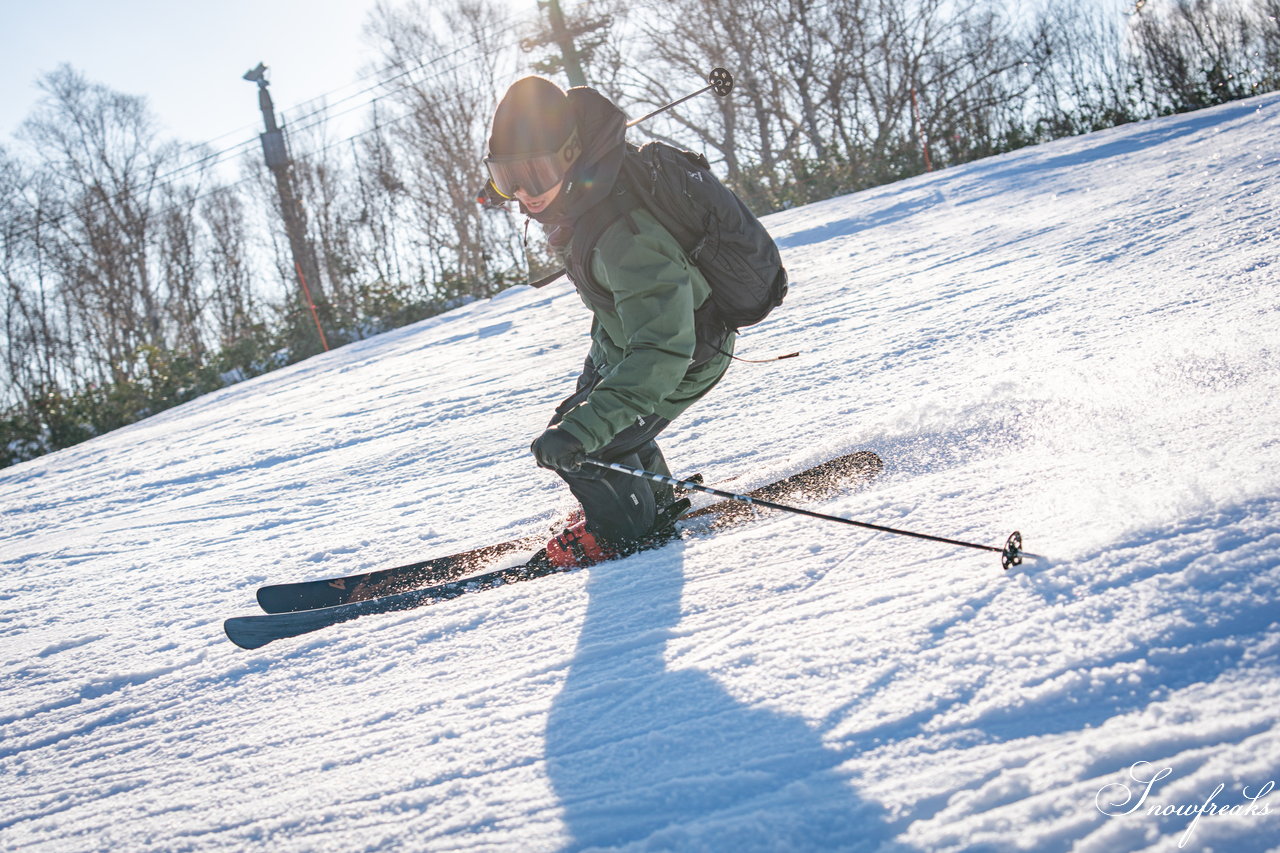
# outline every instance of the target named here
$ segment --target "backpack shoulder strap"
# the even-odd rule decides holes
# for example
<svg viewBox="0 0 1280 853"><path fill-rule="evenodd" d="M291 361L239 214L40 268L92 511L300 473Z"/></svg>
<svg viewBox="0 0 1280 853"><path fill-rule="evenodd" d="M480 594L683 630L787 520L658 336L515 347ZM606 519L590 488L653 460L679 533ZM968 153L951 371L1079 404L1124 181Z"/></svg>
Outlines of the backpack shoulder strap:
<svg viewBox="0 0 1280 853"><path fill-rule="evenodd" d="M613 296L597 282L591 272L592 251L605 232L619 220L625 218L633 233L639 233L629 214L641 204L620 174L614 190L600 202L593 206L580 217L575 224L566 259L566 268L570 278L580 293L594 305L606 308L613 308Z"/></svg>

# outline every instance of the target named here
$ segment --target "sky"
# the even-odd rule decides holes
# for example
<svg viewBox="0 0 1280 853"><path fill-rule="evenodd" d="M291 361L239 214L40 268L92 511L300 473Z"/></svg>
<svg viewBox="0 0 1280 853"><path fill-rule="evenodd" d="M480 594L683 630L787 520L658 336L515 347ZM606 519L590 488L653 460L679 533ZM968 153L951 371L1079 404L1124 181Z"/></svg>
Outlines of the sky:
<svg viewBox="0 0 1280 853"><path fill-rule="evenodd" d="M376 0L220 0L216 3L163 0L0 0L0 33L4 33L0 57L0 145L7 145L39 99L38 78L67 62L94 82L124 93L146 96L163 137L223 147L251 138L262 129L255 87L241 76L259 62L265 62L277 111L284 118L315 107L303 104L324 96L331 104L368 86L367 69L375 54L363 36L363 25ZM515 9L534 8L534 0L509 0Z"/></svg>

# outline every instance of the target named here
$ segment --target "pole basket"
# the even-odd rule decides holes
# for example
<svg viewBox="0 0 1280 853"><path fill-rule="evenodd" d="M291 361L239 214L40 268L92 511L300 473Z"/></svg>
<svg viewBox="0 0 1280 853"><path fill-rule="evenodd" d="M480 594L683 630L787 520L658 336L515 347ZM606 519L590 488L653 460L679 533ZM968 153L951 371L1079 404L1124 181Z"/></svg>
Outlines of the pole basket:
<svg viewBox="0 0 1280 853"><path fill-rule="evenodd" d="M1022 564L1022 538L1020 532L1014 531L1009 537L1002 551L1002 567L1007 571L1010 567Z"/></svg>
<svg viewBox="0 0 1280 853"><path fill-rule="evenodd" d="M716 67L710 74L709 79L710 87L716 95L722 97L726 96L731 92L734 82L733 74L723 67Z"/></svg>

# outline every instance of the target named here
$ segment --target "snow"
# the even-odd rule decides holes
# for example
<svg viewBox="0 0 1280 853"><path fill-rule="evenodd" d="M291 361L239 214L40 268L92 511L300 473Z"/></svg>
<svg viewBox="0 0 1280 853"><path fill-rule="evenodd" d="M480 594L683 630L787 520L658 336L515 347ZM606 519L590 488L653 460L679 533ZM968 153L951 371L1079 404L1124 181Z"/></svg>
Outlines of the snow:
<svg viewBox="0 0 1280 853"><path fill-rule="evenodd" d="M851 449L875 449L888 463L882 479L811 508L865 521L999 546L1014 528L1041 559L1003 573L996 555L778 514L603 566L338 626L248 653L225 641L222 619L251 612L257 585L373 569L547 529L571 507L559 480L533 466L526 447L570 388L587 345L585 312L566 285L519 289L235 386L85 444L0 472L0 848L54 850L829 850L1260 851L1280 849L1280 667L1280 311L1275 296L1280 212L1280 94L1019 151L770 217L795 285L784 307L741 339L746 358L803 349L801 359L733 367L721 385L672 427L664 445L674 470L749 487Z"/></svg>

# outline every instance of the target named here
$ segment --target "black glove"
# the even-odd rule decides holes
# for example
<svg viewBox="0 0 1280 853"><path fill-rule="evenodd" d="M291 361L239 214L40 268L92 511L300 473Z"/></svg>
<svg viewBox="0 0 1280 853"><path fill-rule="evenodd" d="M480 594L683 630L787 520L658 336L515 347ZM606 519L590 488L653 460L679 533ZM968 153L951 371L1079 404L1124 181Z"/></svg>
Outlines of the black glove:
<svg viewBox="0 0 1280 853"><path fill-rule="evenodd" d="M491 181L486 181L485 185L476 193L476 201L483 208L487 210L499 210L504 209L506 202L510 200L504 197L499 194Z"/></svg>
<svg viewBox="0 0 1280 853"><path fill-rule="evenodd" d="M586 454L582 443L568 431L555 427L549 427L531 444L531 450L540 467L570 472L576 472L581 469L582 461Z"/></svg>

